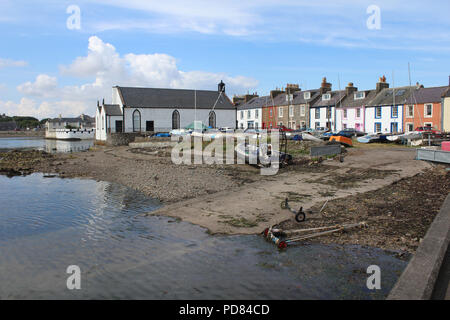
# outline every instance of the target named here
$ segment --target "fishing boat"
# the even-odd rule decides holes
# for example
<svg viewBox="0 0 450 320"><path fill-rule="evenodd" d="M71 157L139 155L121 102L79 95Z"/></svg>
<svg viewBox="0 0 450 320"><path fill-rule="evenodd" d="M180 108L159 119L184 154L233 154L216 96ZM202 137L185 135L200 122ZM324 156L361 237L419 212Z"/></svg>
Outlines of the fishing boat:
<svg viewBox="0 0 450 320"><path fill-rule="evenodd" d="M336 136L331 136L329 141L332 142L334 141L339 143L347 147L352 147L353 145L352 139L347 137L335 135Z"/></svg>

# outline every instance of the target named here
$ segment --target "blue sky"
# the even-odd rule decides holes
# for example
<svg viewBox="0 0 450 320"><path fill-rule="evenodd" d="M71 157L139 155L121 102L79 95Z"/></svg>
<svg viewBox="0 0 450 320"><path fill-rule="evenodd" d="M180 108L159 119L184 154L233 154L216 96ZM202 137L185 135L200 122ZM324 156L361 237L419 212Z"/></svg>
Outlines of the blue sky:
<svg viewBox="0 0 450 320"><path fill-rule="evenodd" d="M349 81L361 89L372 89L380 76L385 75L392 86L393 74L396 86L408 85L408 62L411 63L412 83L419 82L428 87L448 84L450 72L450 3L446 1L346 1L267 0L189 1L174 0L158 1L117 0L71 1L44 0L40 2L3 0L0 4L0 113L30 115L40 118L62 115L94 114L97 99L111 100L111 86L120 85L180 88L215 89L222 78L227 85L228 95L256 92L262 95L277 87L282 87L289 83L298 83L304 89L319 87L322 77L327 77L335 89L344 88ZM71 15L65 11L73 4L80 9L80 29L69 29L66 24ZM367 22L374 13L367 8L374 5L380 9L380 29L368 29Z"/></svg>

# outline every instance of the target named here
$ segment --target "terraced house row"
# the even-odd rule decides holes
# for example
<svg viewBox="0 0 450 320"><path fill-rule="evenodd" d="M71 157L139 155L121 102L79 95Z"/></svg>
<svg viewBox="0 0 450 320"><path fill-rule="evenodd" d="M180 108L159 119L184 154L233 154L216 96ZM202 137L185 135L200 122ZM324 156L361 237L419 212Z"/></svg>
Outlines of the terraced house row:
<svg viewBox="0 0 450 320"><path fill-rule="evenodd" d="M320 88L303 91L297 84L287 84L286 88L272 90L269 95L260 97L256 94L249 94L242 96L234 96L233 101L237 108L237 127L241 129L253 128L268 129L283 126L293 129L326 128L335 131L351 128L368 133L392 133L413 131L419 127L429 127L441 131L450 131L450 78L448 86L426 88L422 85L391 88L384 76L379 79L374 90L360 90L351 83L343 90L332 91L332 84L323 78Z"/></svg>

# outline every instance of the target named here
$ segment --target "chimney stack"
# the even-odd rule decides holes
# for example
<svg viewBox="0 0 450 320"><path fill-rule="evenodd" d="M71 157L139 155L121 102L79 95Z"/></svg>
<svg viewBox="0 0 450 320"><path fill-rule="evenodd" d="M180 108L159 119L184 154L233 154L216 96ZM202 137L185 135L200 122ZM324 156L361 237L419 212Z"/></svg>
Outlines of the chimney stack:
<svg viewBox="0 0 450 320"><path fill-rule="evenodd" d="M383 75L384 76L379 78L379 82L376 85L376 90L377 94L383 90L383 89L388 88L389 88L389 84L387 83L386 82L386 77Z"/></svg>
<svg viewBox="0 0 450 320"><path fill-rule="evenodd" d="M280 94L284 93L284 91L277 88L278 89L272 90L270 91L270 95L272 99L273 99Z"/></svg>
<svg viewBox="0 0 450 320"><path fill-rule="evenodd" d="M291 94L292 94L297 91L301 91L301 90L298 84L287 84L286 87L286 93Z"/></svg>
<svg viewBox="0 0 450 320"><path fill-rule="evenodd" d="M351 81L346 88L346 95L348 96L352 94L352 93L357 91L359 89L356 87L354 87L354 85Z"/></svg>
<svg viewBox="0 0 450 320"><path fill-rule="evenodd" d="M327 82L326 78L325 76L322 80L320 91L320 93L321 95L329 91L331 91L332 85L332 84Z"/></svg>

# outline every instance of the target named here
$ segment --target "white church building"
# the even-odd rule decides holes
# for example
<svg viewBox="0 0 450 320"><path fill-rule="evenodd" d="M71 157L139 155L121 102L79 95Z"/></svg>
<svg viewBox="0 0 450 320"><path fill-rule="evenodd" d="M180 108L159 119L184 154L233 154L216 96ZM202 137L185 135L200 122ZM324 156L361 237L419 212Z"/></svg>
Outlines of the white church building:
<svg viewBox="0 0 450 320"><path fill-rule="evenodd" d="M97 104L96 119L96 140L106 141L108 136L113 133L165 132L175 129L183 128L196 121L202 121L204 125L214 128L225 127L236 128L236 108L225 93L225 84L220 82L217 91L176 89L145 88L135 87L124 87L116 86L112 88L112 104Z"/></svg>

